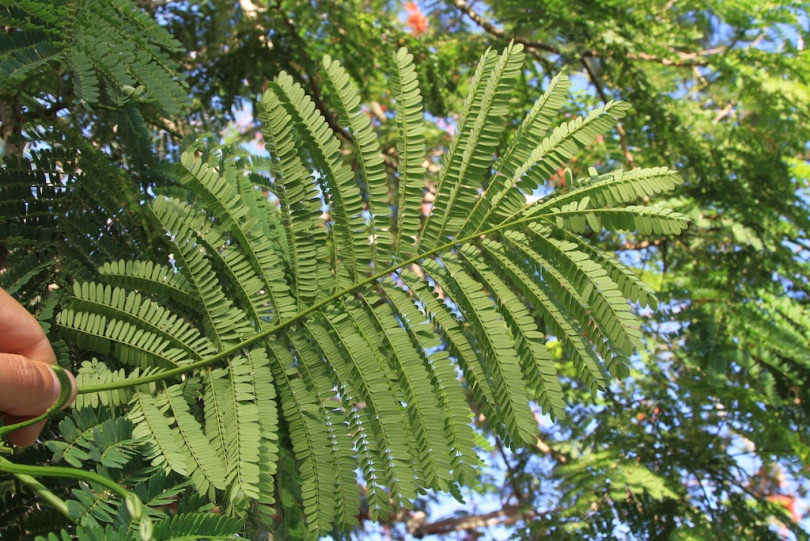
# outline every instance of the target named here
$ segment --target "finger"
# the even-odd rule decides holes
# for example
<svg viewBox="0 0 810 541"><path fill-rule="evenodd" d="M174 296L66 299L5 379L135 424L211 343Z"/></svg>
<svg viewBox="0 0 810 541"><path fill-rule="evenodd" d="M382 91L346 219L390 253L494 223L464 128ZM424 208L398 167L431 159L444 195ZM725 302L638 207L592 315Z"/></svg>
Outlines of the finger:
<svg viewBox="0 0 810 541"><path fill-rule="evenodd" d="M7 436L9 442L13 445L20 447L26 447L34 444L39 436L42 429L45 425L47 421L44 420L31 426L25 427L10 433ZM15 424L26 420L31 417L19 417L11 415L6 415L6 425Z"/></svg>
<svg viewBox="0 0 810 541"><path fill-rule="evenodd" d="M38 321L9 294L0 287L0 330L0 352L18 354L42 363L53 364L55 357L53 350L47 338Z"/></svg>
<svg viewBox="0 0 810 541"><path fill-rule="evenodd" d="M0 411L8 414L20 416L35 416L40 415L53 405L59 395L60 387L59 380L51 369L49 364L30 360L20 355L4 353L0 353L0 387L3 391L0 395ZM76 383L70 374L72 393L71 402L76 394Z"/></svg>

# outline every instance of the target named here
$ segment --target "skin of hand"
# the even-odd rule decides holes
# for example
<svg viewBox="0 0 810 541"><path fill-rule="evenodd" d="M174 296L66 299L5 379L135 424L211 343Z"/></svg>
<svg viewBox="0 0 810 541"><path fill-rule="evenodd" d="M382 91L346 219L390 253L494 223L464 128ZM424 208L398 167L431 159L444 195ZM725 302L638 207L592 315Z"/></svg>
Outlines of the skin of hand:
<svg viewBox="0 0 810 541"><path fill-rule="evenodd" d="M55 403L60 391L60 383L50 367L56 364L56 356L44 332L36 319L4 290L0 288L0 416L4 415L6 425L14 424L40 415ZM9 442L18 446L28 446L35 442L45 423L44 421L7 434ZM73 390L70 401L75 398L77 391L75 379L70 375Z"/></svg>

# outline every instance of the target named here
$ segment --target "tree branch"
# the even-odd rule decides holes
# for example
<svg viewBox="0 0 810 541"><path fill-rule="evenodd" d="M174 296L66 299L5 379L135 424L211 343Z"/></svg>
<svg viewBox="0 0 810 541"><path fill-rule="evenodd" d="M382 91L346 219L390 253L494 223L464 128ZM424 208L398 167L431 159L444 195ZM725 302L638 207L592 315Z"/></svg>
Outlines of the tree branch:
<svg viewBox="0 0 810 541"><path fill-rule="evenodd" d="M465 0L453 0L453 4L461 11L469 17L479 26L488 33L503 40L519 43L529 48L542 50L559 55L559 48L553 45L547 44L537 41L529 40L524 38L511 36L506 32L495 27L492 23L482 16L474 11Z"/></svg>
<svg viewBox="0 0 810 541"><path fill-rule="evenodd" d="M418 539L428 535L435 535L463 531L473 531L485 527L500 525L512 525L521 521L528 522L543 515L557 512L558 509L543 511L534 510L519 506L504 506L501 510L483 514L453 517L425 524L412 523L409 527L409 533Z"/></svg>
<svg viewBox="0 0 810 541"><path fill-rule="evenodd" d="M455 7L465 14L475 23L486 32L493 36L506 41L513 41L521 44L530 49L548 52L554 54L560 54L560 48L554 45L517 36L512 36L507 32L496 27L492 22L473 10L466 0L452 0ZM726 51L728 47L723 46L691 53L686 53L670 48L671 52L680 58L672 59L642 52L638 53L626 52L627 59L640 60L658 63L666 66L683 67L705 66L709 64L706 58ZM581 51L581 56L585 58L600 57L599 51L593 50Z"/></svg>
<svg viewBox="0 0 810 541"><path fill-rule="evenodd" d="M0 137L4 145L4 157L10 157L22 154L25 146L25 142L21 140L22 127L24 120L18 96L11 98L0 98Z"/></svg>
<svg viewBox="0 0 810 541"><path fill-rule="evenodd" d="M613 248L612 251L624 251L641 250L646 249L652 247L658 247L662 245L666 242L666 239L661 238L661 239L650 240L646 240L635 243L634 242L626 241L617 247Z"/></svg>

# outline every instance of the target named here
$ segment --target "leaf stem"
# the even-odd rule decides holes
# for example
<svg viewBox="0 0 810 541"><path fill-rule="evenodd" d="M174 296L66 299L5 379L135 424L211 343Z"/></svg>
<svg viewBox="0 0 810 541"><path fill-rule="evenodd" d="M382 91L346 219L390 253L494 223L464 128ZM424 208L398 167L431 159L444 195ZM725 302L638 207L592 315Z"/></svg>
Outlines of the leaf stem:
<svg viewBox="0 0 810 541"><path fill-rule="evenodd" d="M30 488L53 506L58 511L73 522L76 520L70 514L66 502L57 496L36 479L30 475L26 474L15 474L18 480ZM0 457L0 470L2 470L2 461L6 460Z"/></svg>
<svg viewBox="0 0 810 541"><path fill-rule="evenodd" d="M346 288L313 305L292 317L247 339L208 358L154 374L132 379L79 387L78 394L86 394L128 388L140 385L164 380L214 363L237 353L244 348L262 340L287 327L299 320L348 294L397 270L427 257L480 237L533 221L538 221L538 216L534 215L506 223L502 223L487 230L474 233L460 239L456 239L405 260L392 266Z"/></svg>
<svg viewBox="0 0 810 541"><path fill-rule="evenodd" d="M40 466L16 464L0 457L0 471L14 474L24 482L27 481L19 476L67 477L81 480L91 483L95 483L102 486L122 498L126 498L129 492L113 481L95 473L72 468L52 466Z"/></svg>

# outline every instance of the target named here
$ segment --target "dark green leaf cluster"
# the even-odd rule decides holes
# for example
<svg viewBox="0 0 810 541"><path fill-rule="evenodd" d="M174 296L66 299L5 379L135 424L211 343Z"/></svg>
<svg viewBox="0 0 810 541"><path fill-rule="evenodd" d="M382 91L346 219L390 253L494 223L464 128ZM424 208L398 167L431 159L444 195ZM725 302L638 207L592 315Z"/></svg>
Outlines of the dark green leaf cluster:
<svg viewBox="0 0 810 541"><path fill-rule="evenodd" d="M17 29L0 38L0 87L4 94L23 86L34 77L65 70L71 74L76 103L89 110L100 102L102 91L107 93L106 102L122 107L131 100L152 103L169 114L179 113L188 100L186 90L178 78L178 65L167 56L167 52L176 50L179 44L167 31L129 0L62 1L45 3L32 0L4 3L0 10L0 25Z"/></svg>

